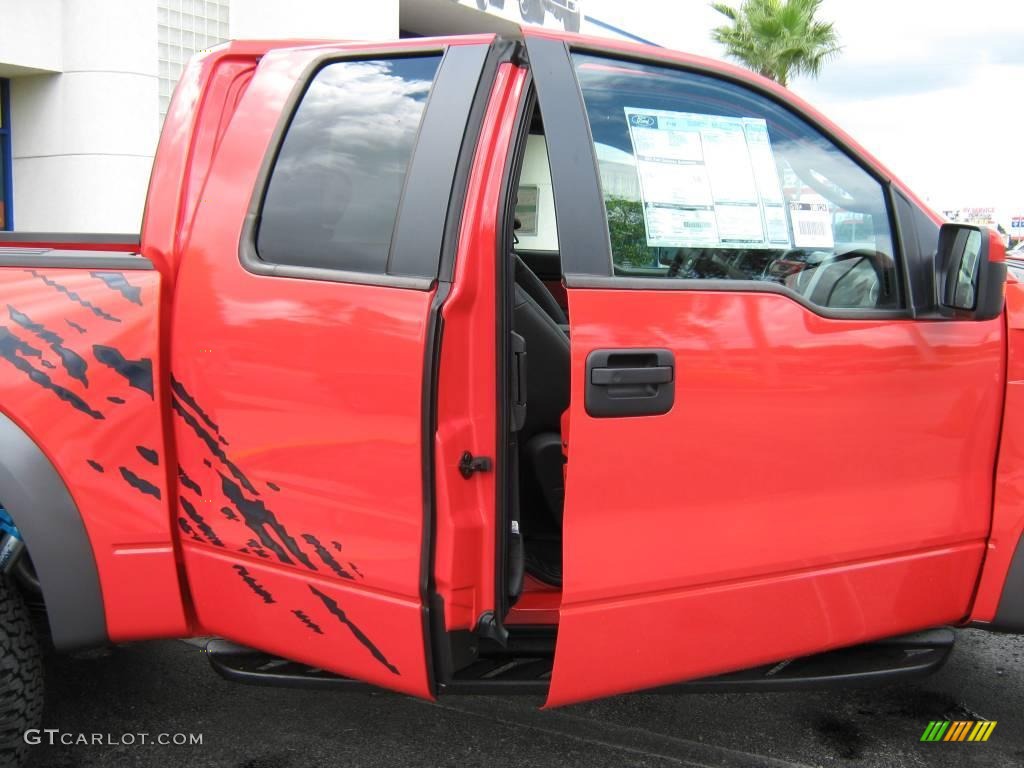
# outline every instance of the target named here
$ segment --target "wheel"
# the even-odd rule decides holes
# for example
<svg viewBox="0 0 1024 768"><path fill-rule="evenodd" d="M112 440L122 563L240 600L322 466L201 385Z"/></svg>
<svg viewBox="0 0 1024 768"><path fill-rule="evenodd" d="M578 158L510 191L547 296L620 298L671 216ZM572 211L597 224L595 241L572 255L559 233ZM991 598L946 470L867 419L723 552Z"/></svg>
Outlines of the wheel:
<svg viewBox="0 0 1024 768"><path fill-rule="evenodd" d="M40 729L43 709L43 680L41 655L27 608L17 588L5 577L0 577L0 765L15 767L23 765L26 758L28 746L23 737L27 729Z"/></svg>
<svg viewBox="0 0 1024 768"><path fill-rule="evenodd" d="M579 10L573 12L565 11L562 20L564 29L569 32L573 33L577 33L580 31L581 21L581 11Z"/></svg>
<svg viewBox="0 0 1024 768"><path fill-rule="evenodd" d="M543 24L545 15L544 8L542 4L542 0L519 0L519 9L522 20L528 23Z"/></svg>

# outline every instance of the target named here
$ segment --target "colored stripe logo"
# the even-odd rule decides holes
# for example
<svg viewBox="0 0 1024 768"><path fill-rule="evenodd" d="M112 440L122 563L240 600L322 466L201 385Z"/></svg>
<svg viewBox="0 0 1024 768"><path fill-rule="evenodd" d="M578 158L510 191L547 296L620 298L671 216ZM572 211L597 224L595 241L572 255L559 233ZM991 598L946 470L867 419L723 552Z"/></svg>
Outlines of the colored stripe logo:
<svg viewBox="0 0 1024 768"><path fill-rule="evenodd" d="M953 742L971 741L975 742L988 741L998 721L930 721L919 740L923 742L936 742L940 741Z"/></svg>

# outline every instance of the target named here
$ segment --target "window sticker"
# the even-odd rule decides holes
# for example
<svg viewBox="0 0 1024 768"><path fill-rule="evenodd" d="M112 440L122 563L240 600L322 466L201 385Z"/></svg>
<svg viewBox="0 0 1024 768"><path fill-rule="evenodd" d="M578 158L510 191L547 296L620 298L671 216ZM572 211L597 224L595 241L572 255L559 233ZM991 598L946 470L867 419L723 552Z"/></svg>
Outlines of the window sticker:
<svg viewBox="0 0 1024 768"><path fill-rule="evenodd" d="M832 226L832 217L829 205L825 198L816 194L802 194L800 199L789 203L795 245L799 248L834 248L834 236Z"/></svg>
<svg viewBox="0 0 1024 768"><path fill-rule="evenodd" d="M765 120L624 107L636 161L648 247L790 248L791 240L782 191Z"/></svg>

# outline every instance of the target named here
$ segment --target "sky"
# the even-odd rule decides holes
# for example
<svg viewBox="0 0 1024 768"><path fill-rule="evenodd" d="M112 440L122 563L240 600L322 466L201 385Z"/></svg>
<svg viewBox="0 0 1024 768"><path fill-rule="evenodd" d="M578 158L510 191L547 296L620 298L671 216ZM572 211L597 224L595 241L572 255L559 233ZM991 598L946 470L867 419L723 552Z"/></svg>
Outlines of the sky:
<svg viewBox="0 0 1024 768"><path fill-rule="evenodd" d="M917 0L824 0L820 17L835 24L843 49L839 57L826 65L819 79L796 78L789 87L842 127L936 210L964 207L995 207L998 220L1004 221L1013 213L1024 213L1024 3L1020 0L972 0L966 3ZM710 30L724 19L703 0L583 0L585 13L663 45L712 58L724 58L724 51L710 39Z"/></svg>

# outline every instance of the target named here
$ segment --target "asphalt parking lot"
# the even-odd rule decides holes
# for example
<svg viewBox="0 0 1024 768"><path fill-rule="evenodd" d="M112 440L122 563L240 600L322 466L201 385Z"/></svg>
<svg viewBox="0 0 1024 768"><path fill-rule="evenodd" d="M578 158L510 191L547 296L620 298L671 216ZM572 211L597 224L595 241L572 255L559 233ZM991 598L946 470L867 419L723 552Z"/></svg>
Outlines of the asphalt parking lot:
<svg viewBox="0 0 1024 768"><path fill-rule="evenodd" d="M48 768L222 766L233 768L305 768L315 766L580 766L585 768L679 765L729 768L803 766L1019 766L1024 764L1024 638L960 631L952 659L937 675L916 684L878 688L784 694L634 695L547 712L539 711L537 698L447 697L435 705L388 693L320 692L241 686L218 679L196 647L175 641L119 647L102 656L50 659L44 727L75 734L200 733L202 745L33 746L29 765ZM919 739L929 719L993 719L999 722L987 743L921 743Z"/></svg>

